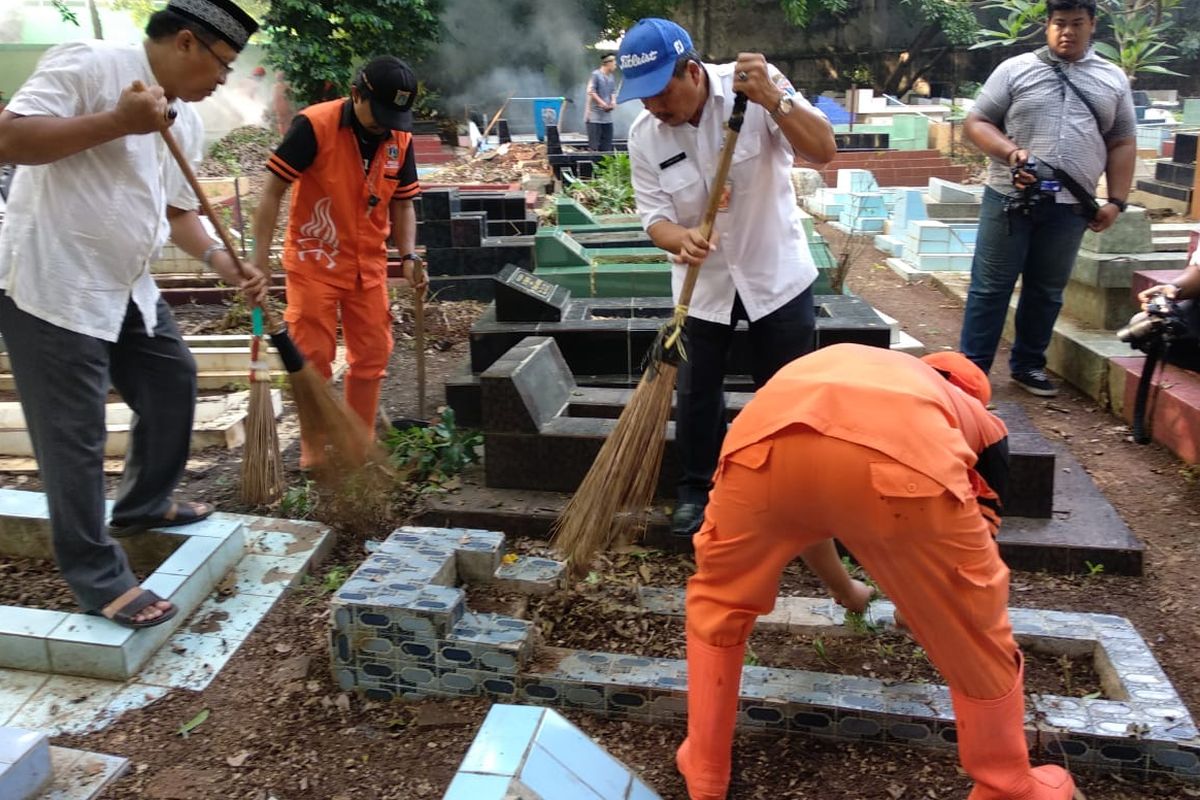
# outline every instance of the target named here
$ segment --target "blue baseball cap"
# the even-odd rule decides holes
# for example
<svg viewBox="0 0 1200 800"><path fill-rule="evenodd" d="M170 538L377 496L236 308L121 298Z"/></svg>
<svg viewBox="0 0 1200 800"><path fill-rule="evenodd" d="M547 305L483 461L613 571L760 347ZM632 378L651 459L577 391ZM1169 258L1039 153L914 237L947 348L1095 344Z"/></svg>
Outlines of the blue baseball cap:
<svg viewBox="0 0 1200 800"><path fill-rule="evenodd" d="M687 31L675 23L668 20L657 18L643 18L627 31L622 39L618 54L618 67L622 70L623 83L618 96L619 103L629 100L652 97L662 92L672 76L678 57L693 49L692 41Z"/></svg>

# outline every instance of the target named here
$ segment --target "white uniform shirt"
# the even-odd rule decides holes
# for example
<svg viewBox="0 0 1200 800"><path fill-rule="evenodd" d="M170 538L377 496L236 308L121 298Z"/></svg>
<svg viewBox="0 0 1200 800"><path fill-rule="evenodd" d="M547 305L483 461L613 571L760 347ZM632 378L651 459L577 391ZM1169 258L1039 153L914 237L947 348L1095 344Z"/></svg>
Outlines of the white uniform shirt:
<svg viewBox="0 0 1200 800"><path fill-rule="evenodd" d="M160 294L148 270L168 238L167 205L193 211L199 204L158 133L122 137L48 164L17 167L0 236L0 285L22 310L67 330L116 342L131 296L140 311L151 336L157 321L156 304ZM156 83L143 47L88 40L61 45L46 51L35 72L8 103L7 110L22 116L74 117L115 109L121 92L136 79L149 86ZM194 163L202 155L203 131L198 114L188 103L175 102L178 115L171 131Z"/></svg>
<svg viewBox="0 0 1200 800"><path fill-rule="evenodd" d="M790 178L795 152L765 108L750 102L736 145L730 172L731 192L728 208L719 212L714 226L720 241L701 267L689 311L690 316L717 323L729 324L736 291L750 320L758 320L786 304L811 285L818 273L811 257ZM705 64L710 90L698 127L687 123L670 127L644 110L631 126L628 141L637 206L645 230L663 220L691 228L700 226L717 167L733 102L733 63L721 65ZM678 264L673 269L673 294L677 300L687 268ZM798 92L792 98L797 107L813 108Z"/></svg>

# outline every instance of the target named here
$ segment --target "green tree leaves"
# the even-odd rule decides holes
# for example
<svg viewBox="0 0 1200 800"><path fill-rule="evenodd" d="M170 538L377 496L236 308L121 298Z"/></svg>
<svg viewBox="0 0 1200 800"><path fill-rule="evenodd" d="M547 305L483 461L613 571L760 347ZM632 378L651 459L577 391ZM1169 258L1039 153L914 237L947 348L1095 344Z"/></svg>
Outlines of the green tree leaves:
<svg viewBox="0 0 1200 800"><path fill-rule="evenodd" d="M321 2L306 0L273 0L263 20L268 64L283 72L295 100L304 105L345 95L353 78L353 71L373 55L392 54L412 63L427 54L438 41L440 0L328 0Z"/></svg>

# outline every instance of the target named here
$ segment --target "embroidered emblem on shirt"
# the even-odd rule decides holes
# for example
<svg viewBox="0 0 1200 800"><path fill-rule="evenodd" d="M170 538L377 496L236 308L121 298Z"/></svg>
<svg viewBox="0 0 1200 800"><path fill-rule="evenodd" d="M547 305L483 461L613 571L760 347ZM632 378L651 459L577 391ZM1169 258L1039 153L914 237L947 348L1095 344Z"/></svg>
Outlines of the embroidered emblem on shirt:
<svg viewBox="0 0 1200 800"><path fill-rule="evenodd" d="M336 257L339 252L339 243L336 226L333 222L330 212L333 198L325 197L314 203L312 218L299 228L301 236L297 243L299 261L312 261L330 271L336 267Z"/></svg>

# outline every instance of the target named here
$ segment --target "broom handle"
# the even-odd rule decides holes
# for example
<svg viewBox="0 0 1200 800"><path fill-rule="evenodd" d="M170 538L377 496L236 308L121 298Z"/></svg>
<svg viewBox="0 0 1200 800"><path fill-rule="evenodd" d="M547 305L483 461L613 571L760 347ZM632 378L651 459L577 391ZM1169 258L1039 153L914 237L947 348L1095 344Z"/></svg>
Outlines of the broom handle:
<svg viewBox="0 0 1200 800"><path fill-rule="evenodd" d="M417 414L419 419L425 419L426 382L425 355L425 324L424 291L420 289L414 289L414 334L416 353L417 387ZM421 285L424 268L423 260L417 259L414 263L413 272L414 284Z"/></svg>
<svg viewBox="0 0 1200 800"><path fill-rule="evenodd" d="M208 218L214 227L222 244L243 278L247 277L246 272L229 235L208 200L187 158L169 129L163 129L161 134L177 164L196 196L203 212ZM264 302L260 307L264 315L268 330L275 331L279 326L275 316Z"/></svg>
<svg viewBox="0 0 1200 800"><path fill-rule="evenodd" d="M744 113L747 106L747 96L743 93L737 92L735 98L718 167L710 193L706 210L700 228L701 234L706 241L711 236L730 169L735 145L744 120ZM689 306L699 274L701 264L693 264L688 267L676 309L685 309Z"/></svg>

